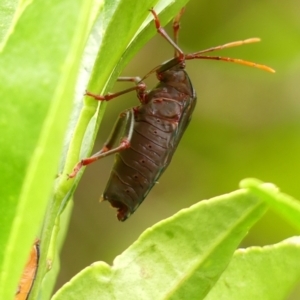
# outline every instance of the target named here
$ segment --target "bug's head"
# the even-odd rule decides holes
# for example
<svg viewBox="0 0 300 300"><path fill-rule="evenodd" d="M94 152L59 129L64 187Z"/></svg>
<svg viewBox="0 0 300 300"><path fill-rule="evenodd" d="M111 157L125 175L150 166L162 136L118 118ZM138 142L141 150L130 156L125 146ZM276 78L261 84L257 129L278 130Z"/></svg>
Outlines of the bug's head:
<svg viewBox="0 0 300 300"><path fill-rule="evenodd" d="M164 63L156 70L156 74L159 81L168 83L169 82L182 82L186 80L186 72L184 71L185 67L185 61L179 61L177 57L174 58Z"/></svg>

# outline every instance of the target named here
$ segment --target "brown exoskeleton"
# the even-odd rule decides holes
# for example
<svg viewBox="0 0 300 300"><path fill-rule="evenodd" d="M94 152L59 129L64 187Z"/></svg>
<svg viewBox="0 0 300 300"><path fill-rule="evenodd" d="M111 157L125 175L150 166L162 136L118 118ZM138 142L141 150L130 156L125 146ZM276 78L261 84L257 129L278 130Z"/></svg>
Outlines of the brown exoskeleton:
<svg viewBox="0 0 300 300"><path fill-rule="evenodd" d="M177 44L180 18L183 12L183 8L173 22L174 42L161 26L159 19L155 11L151 9L157 31L176 50L173 58L150 71L143 79L136 77L123 77L118 80L135 82L135 86L117 93L103 95L97 95L86 91L87 95L99 101L108 101L131 91L136 91L140 105L127 110L121 113L109 138L101 150L92 156L81 160L68 177L73 178L82 167L108 155L116 153L116 159L107 185L103 194L102 199L110 202L113 207L117 208L117 216L120 221L124 221L137 209L169 164L178 145L189 123L196 104L196 94L185 68L185 60L202 59L220 60L237 63L258 68L267 71L274 72L270 67L238 59L234 59L226 57L210 56L202 55L205 53L259 41L258 37L230 43L189 54L184 54ZM151 91L146 91L146 86L143 81L146 77L155 72L159 82ZM121 130L125 132L118 146L114 148Z"/></svg>

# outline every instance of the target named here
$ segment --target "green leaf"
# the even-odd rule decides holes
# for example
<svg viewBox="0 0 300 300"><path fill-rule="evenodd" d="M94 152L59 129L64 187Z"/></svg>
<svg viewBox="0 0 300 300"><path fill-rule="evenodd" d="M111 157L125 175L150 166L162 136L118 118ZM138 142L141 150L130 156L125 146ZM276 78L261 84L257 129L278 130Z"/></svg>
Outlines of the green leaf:
<svg viewBox="0 0 300 300"><path fill-rule="evenodd" d="M57 239L52 235L55 223L75 188L77 182L67 181L66 170L70 170L78 160L83 137L88 137L88 142L82 148L84 154L89 152L98 129L103 112L98 113L97 103L88 99L87 104L81 110L82 90L83 83L79 84L74 108L72 113L73 96L82 52L88 35L101 6L101 0L79 1L70 1L45 3L35 0L23 2L11 12L11 18L3 34L3 41L8 38L0 59L1 67L1 91L0 124L6 129L0 138L1 154L0 158L3 163L0 179L7 184L0 186L1 202L1 218L0 253L0 298L7 299L15 293L16 286L33 240L38 234L42 218L45 214L48 199L50 199L41 237L41 252L40 263L31 298L35 299L40 291L41 282L47 270L47 263L53 263L56 244L50 244L50 238ZM94 43L93 54L86 52L82 66L83 70L87 59L91 67L95 52L100 46L99 57L100 67L95 74L103 79L102 86L109 87L115 79L111 74L118 64L120 71L131 58L123 59L122 55L148 14L148 9L158 1L153 0L139 3L124 1L106 1L94 31L98 30L99 43ZM175 8L184 4L188 0L181 0L174 4L169 1L161 1L164 7ZM69 118L69 128L62 157L60 157L63 140ZM63 168L63 174L56 180L55 189L51 192L53 180ZM136 47L135 52L146 41L142 40ZM58 162L61 158L61 166L58 172ZM167 16L169 20L172 16L169 12ZM156 34L153 26L151 34ZM148 16L148 23L153 20Z"/></svg>
<svg viewBox="0 0 300 300"><path fill-rule="evenodd" d="M247 249L240 249L236 251L228 267L222 275L217 283L205 299L210 300L220 299L225 300L251 300L255 299L274 300L281 300L286 299L290 294L292 289L300 280L300 237L293 237L274 245L262 247L251 247Z"/></svg>
<svg viewBox="0 0 300 300"><path fill-rule="evenodd" d="M69 223L69 219L70 219L73 207L73 201L69 201L69 202L64 211L61 215L59 219L60 219L60 223L58 224L59 228L58 227L59 231L57 239L58 239L55 250L55 257L58 259L55 259L50 272L47 273L42 283L42 289L43 299L50 299L57 279L57 276L60 270L60 261L58 258L67 233Z"/></svg>
<svg viewBox="0 0 300 300"><path fill-rule="evenodd" d="M0 158L2 162L0 178L2 183L0 189L1 208L0 261L0 299L11 299L15 293L18 281L33 241L38 234L51 192L54 180L58 172L57 168L61 153L62 146L73 102L74 89L80 60L90 27L90 17L94 8L94 1L69 0L63 1L56 0L49 2L35 0L30 2L22 2L22 10L17 21L1 54L0 61L0 95L1 99L0 108L0 123L3 130L0 137Z"/></svg>
<svg viewBox="0 0 300 300"><path fill-rule="evenodd" d="M9 35L12 31L15 24L15 22L17 18L17 11L21 11L23 10L19 8L21 7L25 8L25 5L22 6L21 3L25 3L20 1L14 0L15 1L5 0L0 2L0 18L1 22L0 31L0 53L6 42Z"/></svg>
<svg viewBox="0 0 300 300"><path fill-rule="evenodd" d="M236 248L252 225L264 214L267 207L245 190L240 190L232 193L201 202L187 209L181 211L172 217L161 222L145 231L136 242L123 253L116 258L112 267L102 262L95 263L81 272L65 285L53 296L52 300L89 299L124 299L125 294L127 300L134 299L203 299L218 279L228 264Z"/></svg>
<svg viewBox="0 0 300 300"><path fill-rule="evenodd" d="M241 182L240 186L243 188L248 188L252 192L265 201L278 213L294 226L300 230L300 202L292 197L286 194L280 192L279 189L269 188L266 184L262 184L262 182L256 179L246 179Z"/></svg>
<svg viewBox="0 0 300 300"><path fill-rule="evenodd" d="M149 0L141 2L132 1L132 5L129 5L129 0L115 3L105 3L102 13L99 18L91 36L91 44L95 44L95 40L101 41L98 46L99 50L88 85L85 85L82 92L86 89L90 92L104 94L110 91L120 73L125 67L130 60L147 41L157 33L153 22L153 17L149 12L149 8L154 7L157 12L162 12L159 16L162 26L170 21L189 0L179 0L175 2L170 0ZM72 140L70 144L68 156L65 167L65 172L70 173L80 157L85 157L90 155L93 144L101 122L106 105L105 101L99 103L90 97L86 97L76 125ZM76 176L76 184L80 178L80 176ZM85 66L85 68L92 68L89 66ZM103 35L99 35L101 31ZM100 106L100 113L98 110ZM95 118L96 114L99 115Z"/></svg>

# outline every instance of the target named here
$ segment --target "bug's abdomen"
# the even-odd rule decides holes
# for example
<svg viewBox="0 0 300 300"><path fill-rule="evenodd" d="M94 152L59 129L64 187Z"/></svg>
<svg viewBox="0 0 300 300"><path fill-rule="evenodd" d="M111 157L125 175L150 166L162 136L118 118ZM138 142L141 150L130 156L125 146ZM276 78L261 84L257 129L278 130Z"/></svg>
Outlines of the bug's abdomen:
<svg viewBox="0 0 300 300"><path fill-rule="evenodd" d="M164 118L156 113L153 116L149 111L156 105L164 107L166 103L149 103L149 105L143 106L136 116L134 130L130 143L130 148L116 154L115 159L115 163L105 190L103 194L103 199L109 201L114 207L118 208L118 219L122 221L126 220L139 206L158 179L165 168L169 163L173 154L173 137L178 127L178 118ZM181 105L173 101L173 105L176 107L175 111L179 110ZM144 109L148 109L146 114Z"/></svg>

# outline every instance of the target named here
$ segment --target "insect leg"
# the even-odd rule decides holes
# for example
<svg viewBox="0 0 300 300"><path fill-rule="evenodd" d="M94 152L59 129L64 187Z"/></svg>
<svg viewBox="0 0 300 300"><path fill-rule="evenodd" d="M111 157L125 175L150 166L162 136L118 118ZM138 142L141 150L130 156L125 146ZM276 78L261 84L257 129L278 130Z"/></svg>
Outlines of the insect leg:
<svg viewBox="0 0 300 300"><path fill-rule="evenodd" d="M165 28L161 27L160 21L156 13L153 9L149 9L152 14L154 18L155 26L156 28L158 33L174 47L176 54L177 57L178 55L179 60L182 61L185 59L185 56L183 52L180 48L176 43L176 41L174 42L167 33L164 29ZM183 13L184 12L180 12L179 15Z"/></svg>
<svg viewBox="0 0 300 300"><path fill-rule="evenodd" d="M180 20L185 10L185 7L183 7L175 18L174 17L173 24L173 29L174 41L178 46L178 39L180 27ZM175 48L174 57L176 57L178 56L178 52Z"/></svg>
<svg viewBox="0 0 300 300"><path fill-rule="evenodd" d="M137 85L141 82L141 78L139 77L118 77L117 81L132 82L133 82Z"/></svg>
<svg viewBox="0 0 300 300"><path fill-rule="evenodd" d="M125 81L134 82L136 85L133 87L114 93L109 93L105 95L97 95L90 92L86 91L85 95L92 97L96 100L99 101L108 101L117 97L124 94L128 93L132 91L136 91L139 98L141 102L143 102L147 93L146 92L146 84L139 78L141 77L120 77L119 76L118 81Z"/></svg>
<svg viewBox="0 0 300 300"><path fill-rule="evenodd" d="M90 164L102 158L107 156L121 151L126 149L130 147L130 141L132 136L134 124L134 109L130 109L121 113L108 139L105 143L101 150L90 157L82 159L73 169L72 173L68 174L68 178L72 178L76 176L76 175L82 167ZM121 134L121 139L120 143L117 147L113 148L116 143L118 138Z"/></svg>

